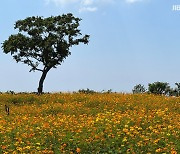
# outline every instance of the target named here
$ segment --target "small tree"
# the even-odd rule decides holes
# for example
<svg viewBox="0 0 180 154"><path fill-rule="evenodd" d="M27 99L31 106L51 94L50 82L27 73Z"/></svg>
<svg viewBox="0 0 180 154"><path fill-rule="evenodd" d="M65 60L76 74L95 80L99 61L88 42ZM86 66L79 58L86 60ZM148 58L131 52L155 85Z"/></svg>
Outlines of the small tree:
<svg viewBox="0 0 180 154"><path fill-rule="evenodd" d="M140 93L145 93L146 91L145 87L144 86L144 85L139 84L133 87L135 88L132 90L133 94Z"/></svg>
<svg viewBox="0 0 180 154"><path fill-rule="evenodd" d="M10 53L17 62L21 62L31 67L30 71L41 71L42 75L39 82L38 91L41 94L43 90L43 84L47 74L52 68L56 68L59 65L71 54L70 49L73 45L78 45L81 43L87 44L89 41L89 35L85 35L80 38L81 34L80 30L78 29L79 25L80 19L73 16L70 12L69 14L63 14L62 16L58 16L45 18L37 16L38 17L29 17L23 20L20 20L15 23L15 29L18 29L19 33L15 35L11 35L8 39L4 41L2 48L5 54Z"/></svg>
<svg viewBox="0 0 180 154"><path fill-rule="evenodd" d="M180 83L176 83L174 84L178 87L174 87L176 88L172 90L172 96L178 96L176 97L180 96Z"/></svg>
<svg viewBox="0 0 180 154"><path fill-rule="evenodd" d="M170 91L170 88L169 83L165 82L155 82L151 84L149 84L148 90L149 92L154 94L158 94L163 95L161 94L165 95L168 95Z"/></svg>

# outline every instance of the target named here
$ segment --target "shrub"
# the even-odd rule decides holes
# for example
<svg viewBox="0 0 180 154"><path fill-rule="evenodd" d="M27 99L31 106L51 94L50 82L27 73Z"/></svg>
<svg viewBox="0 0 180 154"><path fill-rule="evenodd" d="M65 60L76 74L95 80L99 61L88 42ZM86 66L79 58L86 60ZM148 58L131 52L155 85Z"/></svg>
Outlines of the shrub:
<svg viewBox="0 0 180 154"><path fill-rule="evenodd" d="M176 96L180 96L180 83L175 83L176 87L177 86L174 90L175 97Z"/></svg>
<svg viewBox="0 0 180 154"><path fill-rule="evenodd" d="M79 93L92 94L96 93L96 91L92 90L91 90L87 88L88 89L81 89L78 91Z"/></svg>
<svg viewBox="0 0 180 154"><path fill-rule="evenodd" d="M145 93L146 91L145 87L144 86L144 85L139 84L133 87L135 88L132 90L133 94L141 93Z"/></svg>
<svg viewBox="0 0 180 154"><path fill-rule="evenodd" d="M15 94L15 92L11 90L10 90L5 93L9 94Z"/></svg>
<svg viewBox="0 0 180 154"><path fill-rule="evenodd" d="M164 95L169 95L171 90L169 84L170 83L164 82L156 82L148 84L149 88L148 86L148 92L153 94Z"/></svg>

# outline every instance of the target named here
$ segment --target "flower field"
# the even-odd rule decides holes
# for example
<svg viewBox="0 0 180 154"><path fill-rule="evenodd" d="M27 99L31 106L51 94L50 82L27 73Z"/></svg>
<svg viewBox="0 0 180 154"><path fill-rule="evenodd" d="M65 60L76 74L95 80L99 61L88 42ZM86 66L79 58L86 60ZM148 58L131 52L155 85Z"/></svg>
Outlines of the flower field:
<svg viewBox="0 0 180 154"><path fill-rule="evenodd" d="M33 94L18 94L14 95L8 94L0 94L0 153L33 153L54 153L58 154L63 153L83 153L87 154L98 153L129 153L136 154L143 153L145 154L164 153L178 154L180 151L180 98L139 94L104 94L97 94L63 93L61 94L45 94L40 96ZM10 110L10 114L8 115L5 110L5 104L9 106Z"/></svg>

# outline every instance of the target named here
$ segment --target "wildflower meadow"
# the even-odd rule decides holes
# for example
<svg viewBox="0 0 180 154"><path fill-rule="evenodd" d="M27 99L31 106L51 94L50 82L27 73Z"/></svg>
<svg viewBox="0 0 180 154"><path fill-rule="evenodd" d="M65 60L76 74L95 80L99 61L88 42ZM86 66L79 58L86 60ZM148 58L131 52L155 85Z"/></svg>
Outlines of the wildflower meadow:
<svg viewBox="0 0 180 154"><path fill-rule="evenodd" d="M180 151L180 97L170 97L147 94L139 94L97 93L93 94L73 93L63 93L38 95L34 94L4 94L0 94L0 153L5 154L14 153L12 154L27 153L45 153L54 154L67 153L83 153L87 154L98 153L117 154L115 153L148 154L160 153L167 154L178 154ZM5 109L6 104L9 108L9 115Z"/></svg>

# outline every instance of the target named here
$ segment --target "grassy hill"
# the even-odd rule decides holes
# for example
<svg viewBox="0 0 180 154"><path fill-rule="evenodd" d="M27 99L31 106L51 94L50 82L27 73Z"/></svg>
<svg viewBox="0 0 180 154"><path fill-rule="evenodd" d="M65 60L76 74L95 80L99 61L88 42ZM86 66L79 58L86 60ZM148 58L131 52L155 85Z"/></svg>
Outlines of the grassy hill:
<svg viewBox="0 0 180 154"><path fill-rule="evenodd" d="M168 153L175 154L180 152L180 98L150 95L114 94L83 94L75 93L73 94L45 94L40 96L33 94L17 94L13 95L9 94L0 94L0 153L68 153L135 153ZM10 108L9 116L5 110L5 104Z"/></svg>

